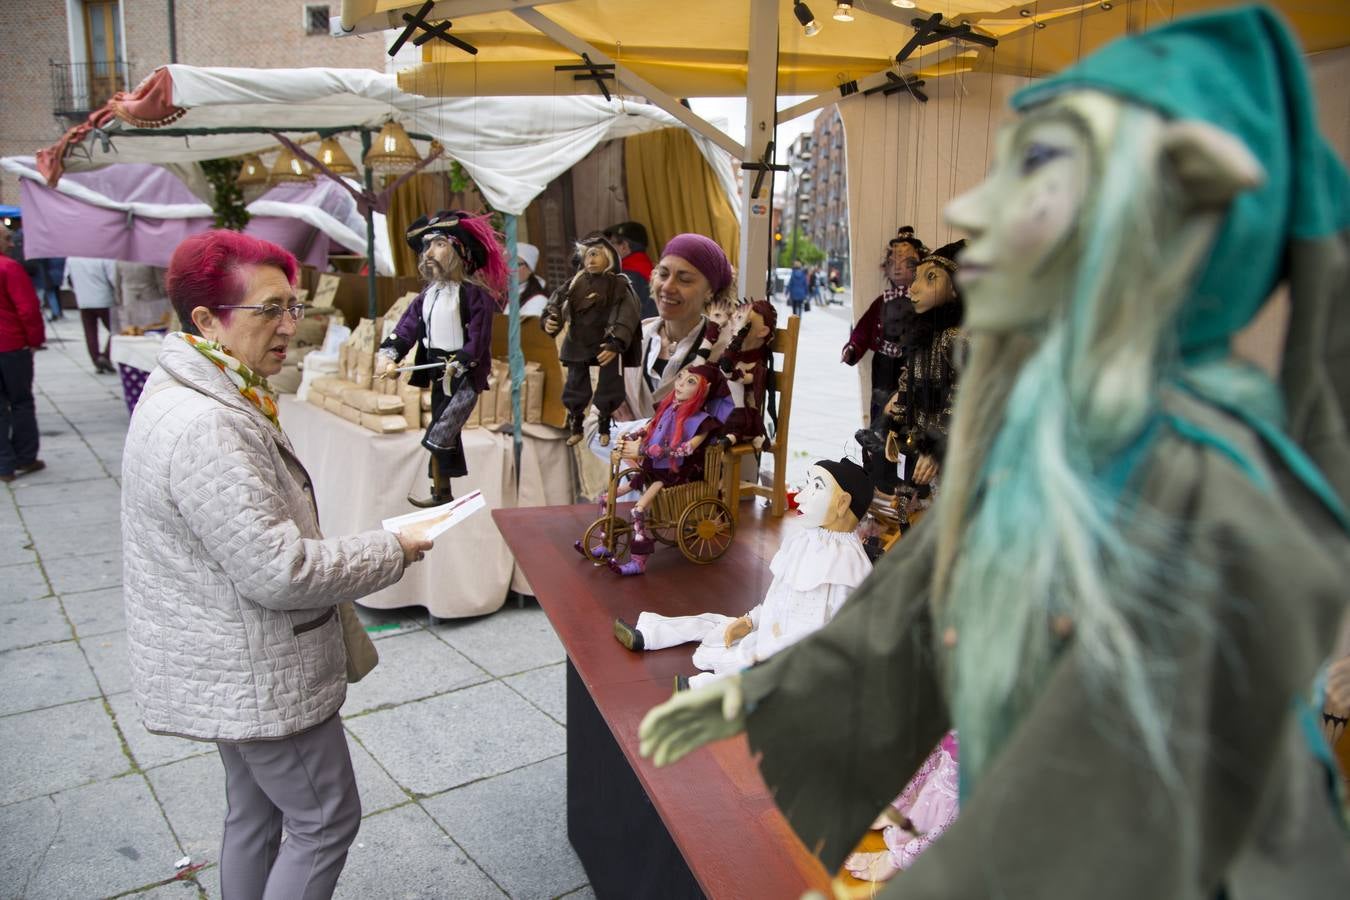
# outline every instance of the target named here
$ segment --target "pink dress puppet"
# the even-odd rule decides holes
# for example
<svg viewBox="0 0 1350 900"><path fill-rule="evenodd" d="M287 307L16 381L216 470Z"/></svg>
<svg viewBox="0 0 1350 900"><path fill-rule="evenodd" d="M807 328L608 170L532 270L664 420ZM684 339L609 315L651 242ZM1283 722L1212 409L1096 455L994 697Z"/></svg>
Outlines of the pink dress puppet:
<svg viewBox="0 0 1350 900"><path fill-rule="evenodd" d="M608 561L610 568L620 575L641 575L655 544L646 524L646 513L661 489L701 480L708 438L719 431L729 408L729 399L725 381L715 365L698 364L688 367L676 376L674 388L659 404L651 420L639 430L625 434L617 450L624 456L637 461L639 473L631 477L629 487L643 493L632 510L633 532L629 561L621 565L612 559Z"/></svg>
<svg viewBox="0 0 1350 900"><path fill-rule="evenodd" d="M959 812L959 780L958 741L956 732L950 731L942 739L893 803L887 815L878 820L879 825L884 822L883 838L889 850L881 852L852 854L845 862L845 868L856 877L869 881L882 881L910 867L922 852L951 826ZM905 824L895 824L892 820L898 816Z"/></svg>
<svg viewBox="0 0 1350 900"><path fill-rule="evenodd" d="M728 443L753 443L757 451L762 448L767 433L764 419L772 356L770 344L776 329L776 310L767 299L744 303L734 320L741 324L719 360L721 370L726 376L733 407L724 422L723 439Z"/></svg>

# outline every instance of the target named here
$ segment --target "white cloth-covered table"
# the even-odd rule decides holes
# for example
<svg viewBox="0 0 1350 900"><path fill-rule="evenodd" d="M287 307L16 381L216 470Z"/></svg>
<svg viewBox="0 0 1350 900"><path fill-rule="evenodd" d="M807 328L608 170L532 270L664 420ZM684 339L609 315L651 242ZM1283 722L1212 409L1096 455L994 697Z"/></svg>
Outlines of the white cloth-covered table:
<svg viewBox="0 0 1350 900"><path fill-rule="evenodd" d="M149 373L155 368L160 347L163 341L163 334L148 334L139 336L121 335L113 335L110 344L110 359L114 363L123 365Z"/></svg>
<svg viewBox="0 0 1350 900"><path fill-rule="evenodd" d="M573 470L562 432L543 426L525 426L520 485L513 472L511 435L471 428L463 433L469 476L451 482L456 497L481 489L488 508L441 536L423 562L413 566L399 583L359 601L364 607L386 609L417 605L444 619L490 614L502 606L510 589L531 593L493 522L488 510L505 507L571 503L575 495ZM421 430L379 435L292 396L280 397L280 422L313 480L323 533L333 536L380 527L381 520L414 510L405 499L410 492L426 494L428 452L420 445Z"/></svg>

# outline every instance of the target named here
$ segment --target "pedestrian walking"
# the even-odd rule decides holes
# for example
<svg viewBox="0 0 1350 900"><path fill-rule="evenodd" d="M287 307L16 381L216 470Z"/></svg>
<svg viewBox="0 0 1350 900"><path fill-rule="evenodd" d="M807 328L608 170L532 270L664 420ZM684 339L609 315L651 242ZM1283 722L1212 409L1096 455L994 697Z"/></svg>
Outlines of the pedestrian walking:
<svg viewBox="0 0 1350 900"><path fill-rule="evenodd" d="M7 255L12 245L8 229L0 226L0 482L11 482L17 477L41 470L46 466L38 457L39 437L33 393L34 353L44 346L45 330L38 300L31 281L23 266Z"/></svg>
<svg viewBox="0 0 1350 900"><path fill-rule="evenodd" d="M803 305L807 299L809 289L807 275L802 266L801 260L793 260L792 269L788 281L787 287L788 301L793 315L801 316L803 309Z"/></svg>
<svg viewBox="0 0 1350 900"><path fill-rule="evenodd" d="M326 540L320 530L311 481L280 428L267 377L280 371L302 307L294 294L297 260L282 247L231 231L209 231L184 240L172 256L166 288L185 331L168 334L130 424L124 454L122 492L124 591L132 689L147 730L216 744L224 767L227 808L220 859L221 894L227 898L330 898L360 824L361 809L340 710L348 683L374 666L374 650L348 602L392 585L432 544L379 529Z"/></svg>
<svg viewBox="0 0 1350 900"><path fill-rule="evenodd" d="M80 312L87 350L97 373L111 373L115 371L109 357L111 338L111 310L116 301L116 273L114 260L72 257L67 260L67 270ZM101 322L109 337L100 346L98 326Z"/></svg>

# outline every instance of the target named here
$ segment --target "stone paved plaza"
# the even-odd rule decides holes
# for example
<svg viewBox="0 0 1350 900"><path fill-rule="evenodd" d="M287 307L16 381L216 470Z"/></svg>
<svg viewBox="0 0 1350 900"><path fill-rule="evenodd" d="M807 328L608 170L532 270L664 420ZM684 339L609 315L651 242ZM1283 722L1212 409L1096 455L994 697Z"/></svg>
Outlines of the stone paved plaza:
<svg viewBox="0 0 1350 900"><path fill-rule="evenodd" d="M224 809L223 770L213 745L151 735L139 724L129 689L121 589L119 474L128 417L116 376L94 376L77 323L70 314L49 331L49 349L38 354L36 387L45 471L0 486L0 780L0 897L65 899L93 897L216 898L218 845ZM422 608L363 614L380 651L381 666L351 690L342 711L360 788L364 821L337 889L338 898L541 898L594 896L566 837L564 652L540 608L528 601L483 618L432 623ZM858 423L857 380L837 359L848 329L848 305L811 312L804 321L793 423L791 479L815 458L845 453ZM175 863L185 856L201 869L175 880Z"/></svg>

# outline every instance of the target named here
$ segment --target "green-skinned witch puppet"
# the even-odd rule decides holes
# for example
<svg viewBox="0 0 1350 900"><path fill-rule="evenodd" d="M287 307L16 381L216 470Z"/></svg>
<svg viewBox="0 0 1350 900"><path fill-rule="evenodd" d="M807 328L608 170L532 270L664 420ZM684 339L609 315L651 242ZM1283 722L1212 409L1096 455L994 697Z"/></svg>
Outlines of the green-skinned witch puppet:
<svg viewBox="0 0 1350 900"><path fill-rule="evenodd" d="M917 898L1345 898L1350 880L1350 844L1316 720L1315 684L1350 599L1350 452L1345 417L1350 378L1350 200L1345 169L1319 136L1300 52L1279 20L1265 9L1243 8L1184 20L1119 41L1014 97L1019 117L1001 136L993 172L946 209L950 222L969 236L960 272L971 344L949 436L943 493L826 627L753 668L657 706L640 726L642 753L664 766L704 743L746 730L766 782L794 830L832 872L949 728L960 734L961 815L883 895ZM1233 357L1229 343L1282 283L1289 288L1289 323L1278 382Z"/></svg>

